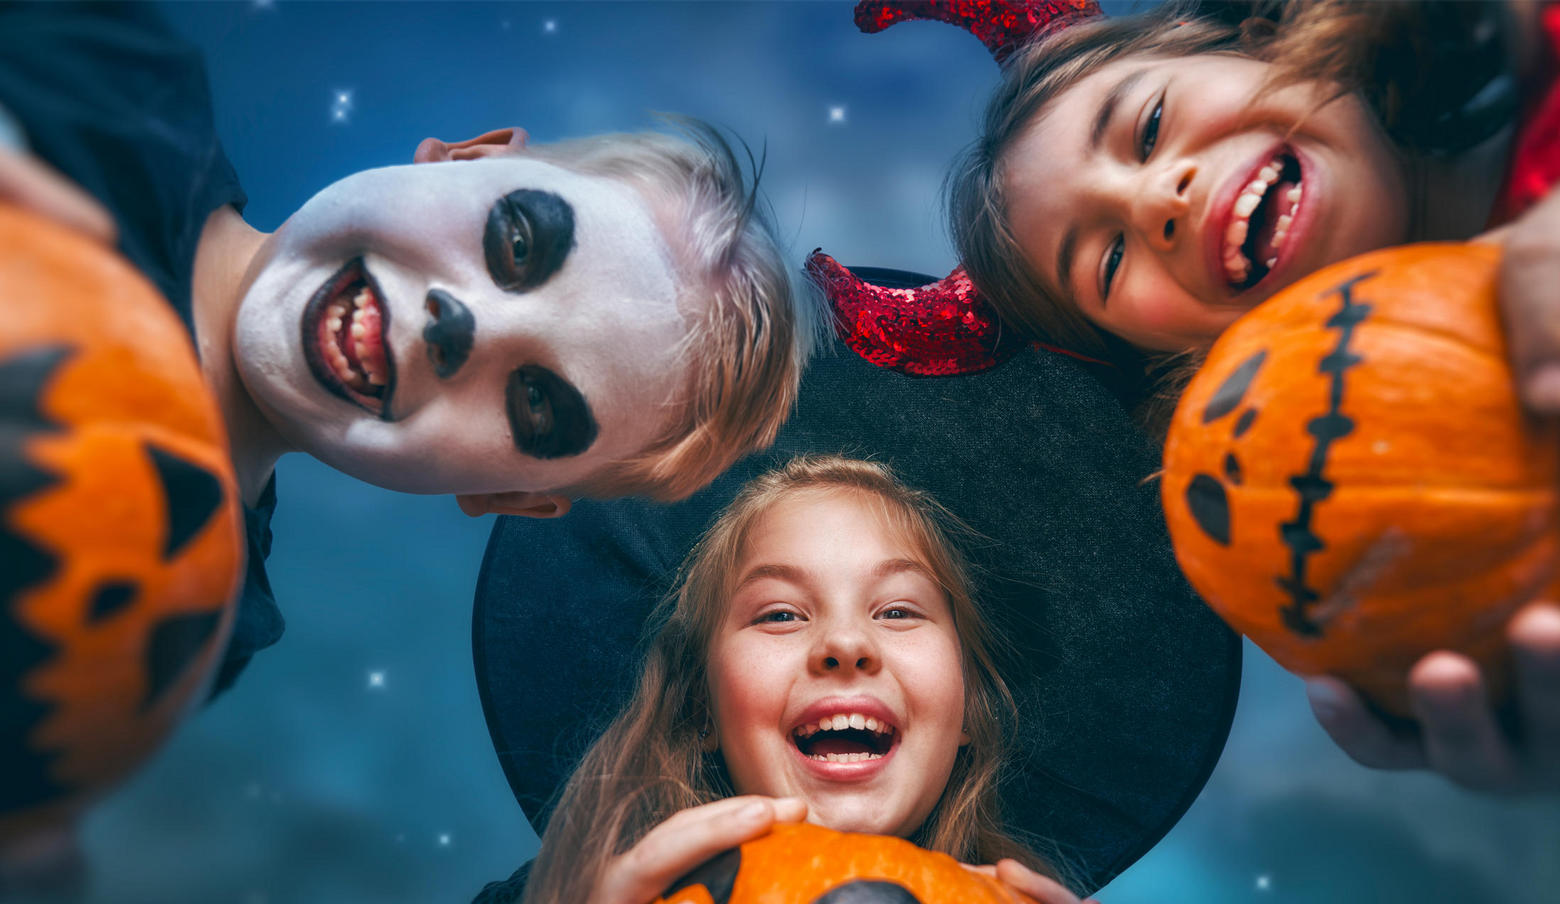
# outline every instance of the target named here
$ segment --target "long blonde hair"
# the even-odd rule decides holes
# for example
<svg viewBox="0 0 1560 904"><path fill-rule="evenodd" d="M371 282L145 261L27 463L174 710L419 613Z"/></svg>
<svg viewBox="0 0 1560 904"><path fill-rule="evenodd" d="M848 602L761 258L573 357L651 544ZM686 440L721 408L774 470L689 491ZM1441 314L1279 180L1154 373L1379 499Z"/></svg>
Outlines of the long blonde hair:
<svg viewBox="0 0 1560 904"><path fill-rule="evenodd" d="M1012 695L998 673L994 653L997 641L973 600L968 569L951 536L968 530L928 495L904 486L881 464L832 456L802 456L749 482L721 514L685 560L676 588L657 608L650 623L656 627L633 699L588 751L562 791L531 870L524 901L551 904L582 901L610 859L632 847L648 830L678 811L734 794L721 756L704 751L700 731L707 723L710 706L706 663L708 648L723 618L747 540L760 518L780 501L806 489L869 495L947 595L961 645L965 680L965 726L971 742L960 749L943 795L912 841L968 862L989 863L1008 856L1051 876L1056 872L1033 851L1042 841L1020 842L1003 824L998 787L1016 711Z"/></svg>

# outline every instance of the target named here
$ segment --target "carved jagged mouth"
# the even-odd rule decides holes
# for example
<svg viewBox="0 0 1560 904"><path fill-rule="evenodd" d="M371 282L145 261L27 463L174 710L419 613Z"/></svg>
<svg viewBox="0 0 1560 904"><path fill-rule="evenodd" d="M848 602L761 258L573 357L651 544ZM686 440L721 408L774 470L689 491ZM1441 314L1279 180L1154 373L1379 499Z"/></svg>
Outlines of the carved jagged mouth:
<svg viewBox="0 0 1560 904"><path fill-rule="evenodd" d="M815 760L830 762L855 762L880 759L891 750L898 738L898 731L893 725L858 713L843 713L800 726L792 731L792 739L803 755Z"/></svg>
<svg viewBox="0 0 1560 904"><path fill-rule="evenodd" d="M1225 233L1221 257L1226 281L1237 290L1244 290L1258 284L1275 266L1303 197L1301 165L1293 154L1281 150L1237 196Z"/></svg>
<svg viewBox="0 0 1560 904"><path fill-rule="evenodd" d="M302 321L302 344L308 366L317 380L332 394L358 405L378 417L388 418L395 382L394 360L384 338L388 333L390 315L382 294L358 257L341 268L315 294L306 307Z"/></svg>

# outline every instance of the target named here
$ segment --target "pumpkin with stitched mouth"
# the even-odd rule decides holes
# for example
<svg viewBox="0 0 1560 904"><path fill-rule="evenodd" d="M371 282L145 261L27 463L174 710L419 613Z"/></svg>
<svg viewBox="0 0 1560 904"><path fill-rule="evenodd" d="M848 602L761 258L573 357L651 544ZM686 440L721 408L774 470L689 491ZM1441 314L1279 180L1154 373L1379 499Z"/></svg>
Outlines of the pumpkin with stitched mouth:
<svg viewBox="0 0 1560 904"><path fill-rule="evenodd" d="M155 289L115 253L48 220L0 205L0 486L0 848L70 824L81 808L143 761L204 694L228 635L244 554L241 514L220 413L205 385L187 332Z"/></svg>
<svg viewBox="0 0 1560 904"><path fill-rule="evenodd" d="M675 883L655 904L1033 904L1032 899L986 876L968 870L946 854L924 850L907 841L893 837L839 832L810 824L777 825L770 833L716 856Z"/></svg>
<svg viewBox="0 0 1560 904"><path fill-rule="evenodd" d="M1555 578L1560 545L1556 488L1560 458L1555 426L1525 417L1508 364L1496 293L1500 251L1490 245L1424 244L1374 252L1320 270L1252 310L1221 336L1179 403L1165 448L1162 499L1179 563L1196 590L1227 621L1294 673L1343 677L1389 714L1411 715L1405 677L1424 653L1443 649L1461 652L1482 665L1498 701L1509 678L1504 626L1517 607L1541 595Z"/></svg>

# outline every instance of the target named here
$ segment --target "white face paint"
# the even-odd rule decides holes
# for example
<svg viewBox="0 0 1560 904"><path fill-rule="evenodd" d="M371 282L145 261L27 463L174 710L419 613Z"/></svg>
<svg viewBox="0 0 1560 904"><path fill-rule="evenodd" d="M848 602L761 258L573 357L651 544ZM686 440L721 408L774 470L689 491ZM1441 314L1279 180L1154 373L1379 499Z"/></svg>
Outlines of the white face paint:
<svg viewBox="0 0 1560 904"><path fill-rule="evenodd" d="M585 483L605 466L637 454L661 431L686 379L676 351L690 328L677 303L681 288L667 243L641 196L618 182L574 173L523 155L401 166L364 171L334 183L310 200L278 230L240 304L233 345L236 366L251 397L285 440L344 472L387 488L418 493L544 492ZM351 338L354 307L365 313L361 340ZM346 311L338 331L331 319Z"/></svg>

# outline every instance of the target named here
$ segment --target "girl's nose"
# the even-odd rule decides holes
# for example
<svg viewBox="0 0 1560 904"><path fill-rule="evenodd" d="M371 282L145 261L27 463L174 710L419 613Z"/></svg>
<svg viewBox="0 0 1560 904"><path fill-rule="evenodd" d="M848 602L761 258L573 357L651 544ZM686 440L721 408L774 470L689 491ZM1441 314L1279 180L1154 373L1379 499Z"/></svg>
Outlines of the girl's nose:
<svg viewBox="0 0 1560 904"><path fill-rule="evenodd" d="M822 674L845 673L857 671L869 674L876 672L880 666L880 659L866 635L853 628L841 631L831 631L825 638L813 658L815 671Z"/></svg>
<svg viewBox="0 0 1560 904"><path fill-rule="evenodd" d="M1173 249L1186 229L1186 220L1190 211L1189 193L1196 175L1196 166L1189 163L1179 163L1151 172L1146 183L1138 193L1133 213L1134 223L1150 247L1164 251Z"/></svg>
<svg viewBox="0 0 1560 904"><path fill-rule="evenodd" d="M429 358L439 379L448 378L458 372L469 356L473 343L475 326L474 318L469 309L451 294L441 289L433 289L428 292L425 305L429 318L422 332Z"/></svg>

